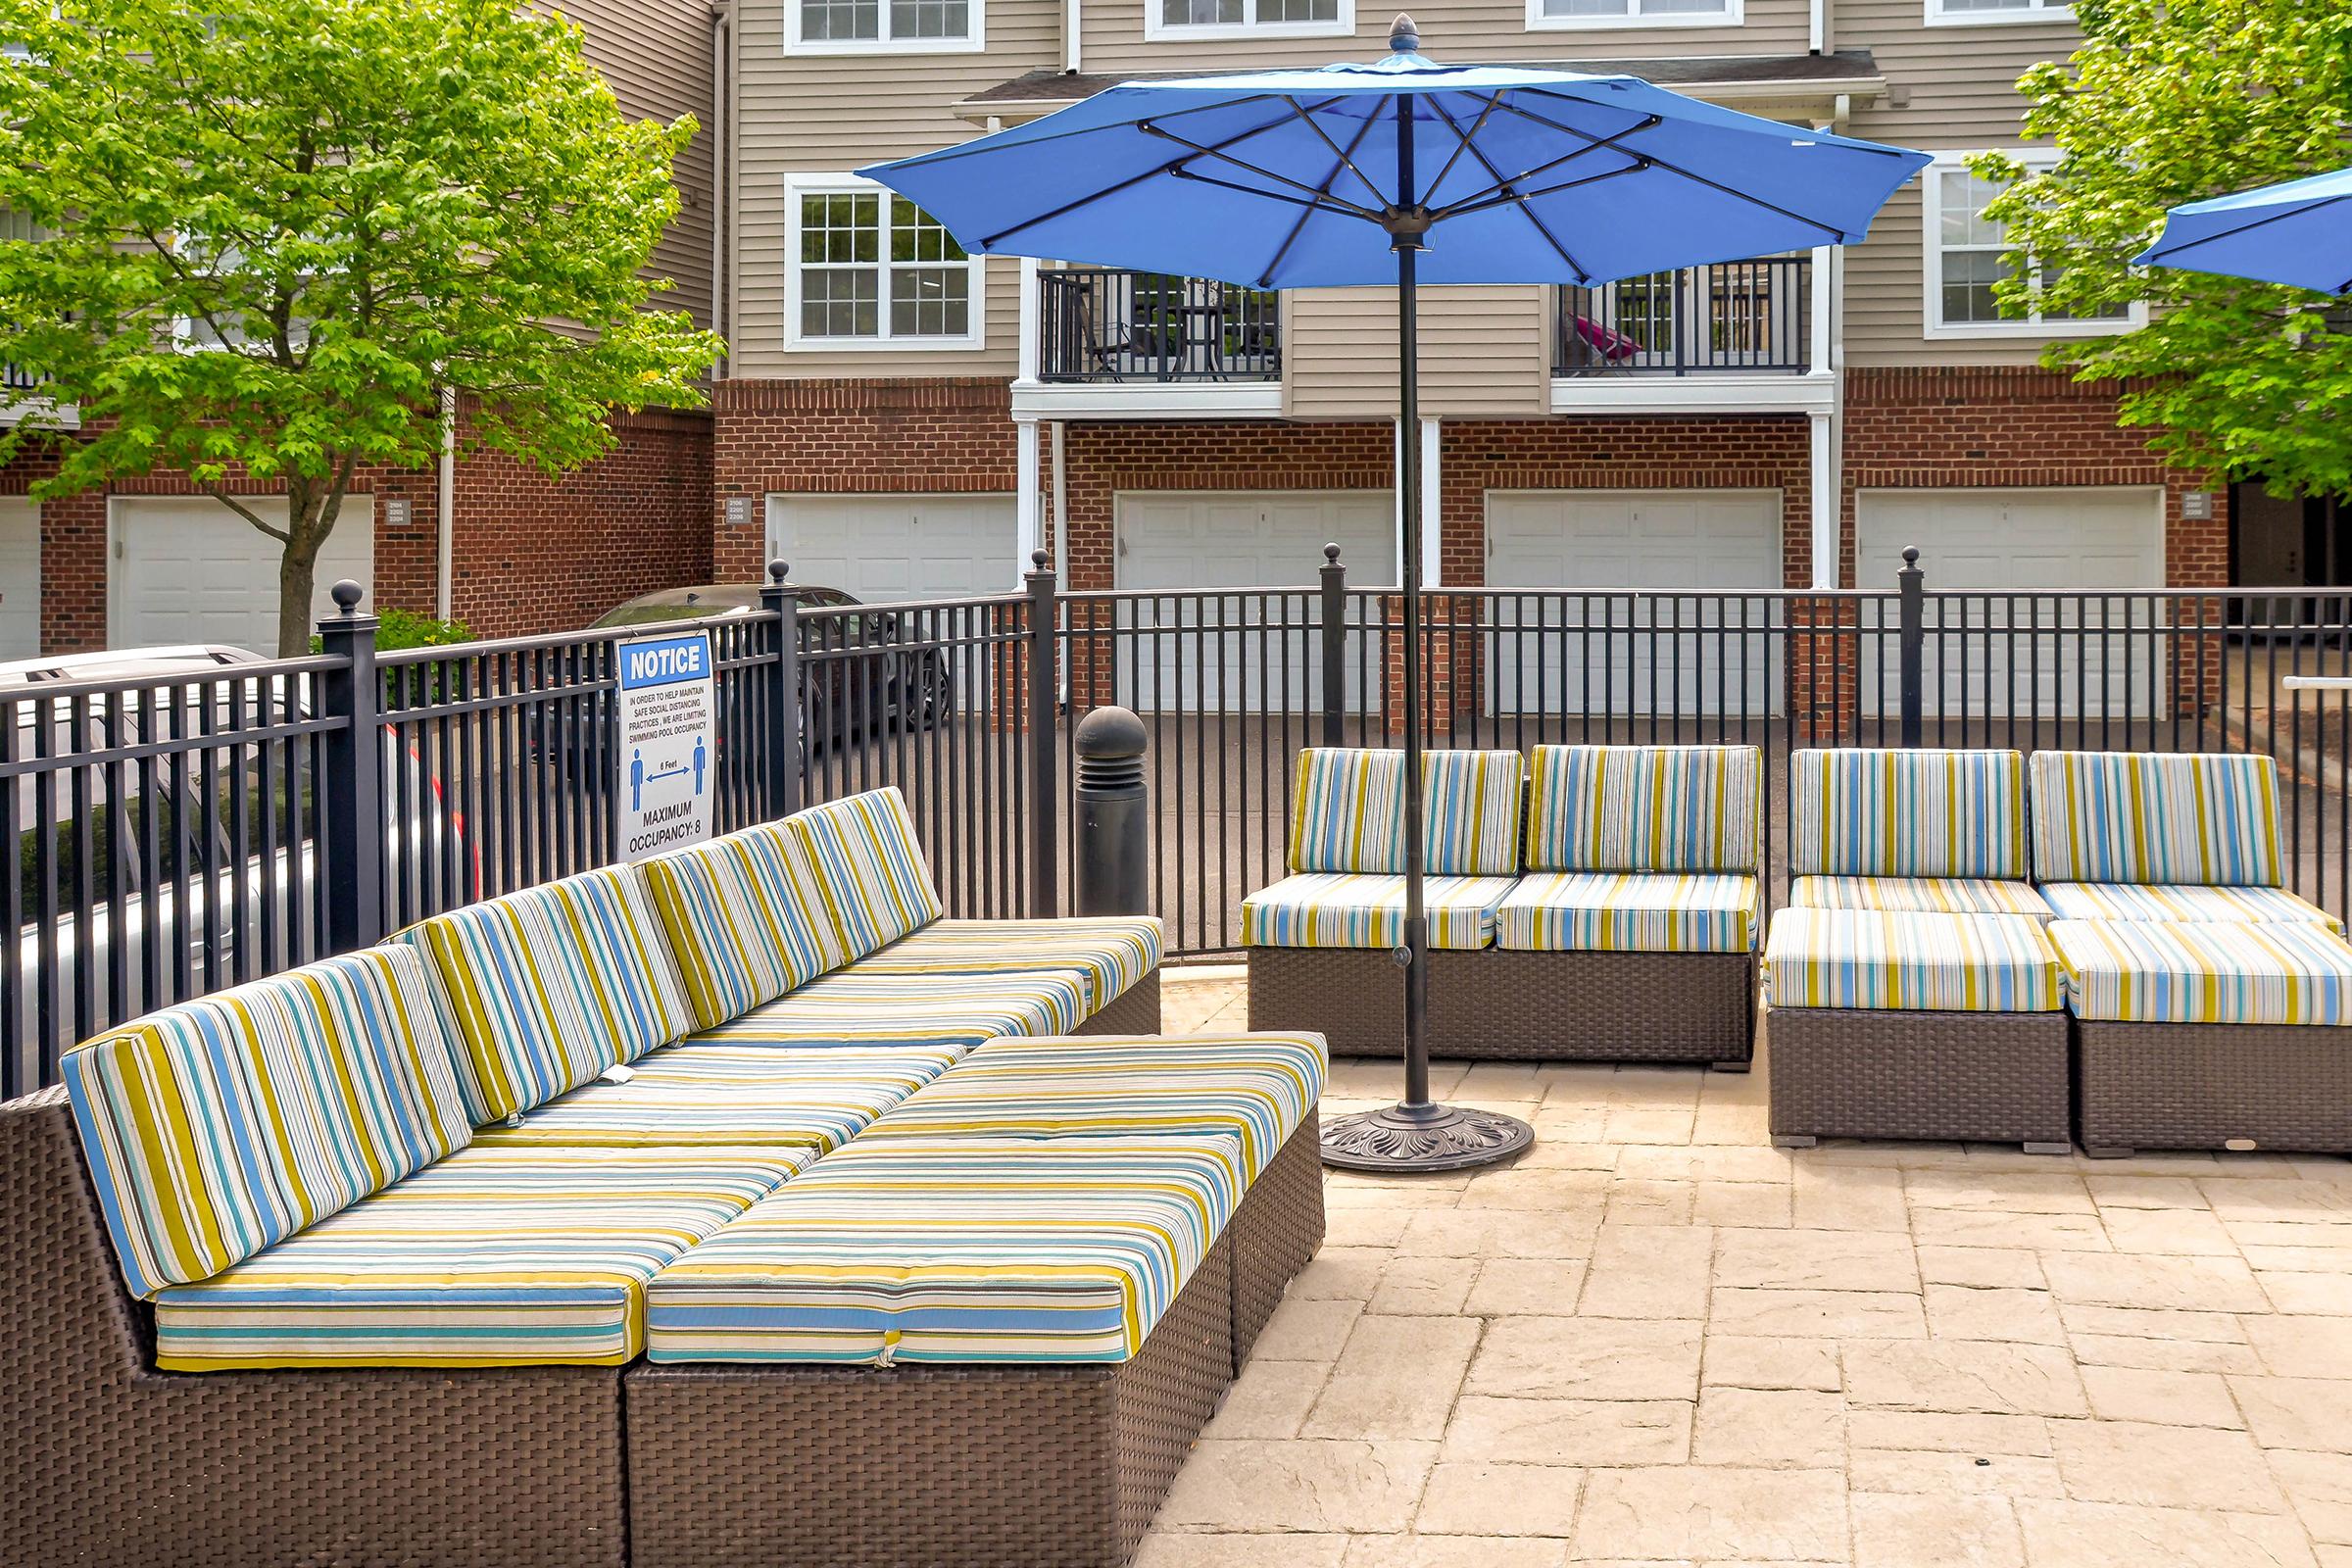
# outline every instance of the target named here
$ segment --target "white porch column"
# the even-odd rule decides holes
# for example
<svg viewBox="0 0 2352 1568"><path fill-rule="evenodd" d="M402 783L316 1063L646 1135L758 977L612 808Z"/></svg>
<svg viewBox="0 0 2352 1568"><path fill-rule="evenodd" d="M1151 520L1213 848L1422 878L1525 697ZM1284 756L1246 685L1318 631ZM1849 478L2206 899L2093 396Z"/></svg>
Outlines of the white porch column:
<svg viewBox="0 0 2352 1568"><path fill-rule="evenodd" d="M1012 587L1019 588L1033 553L1043 547L1039 426L1034 418L1016 420L1016 557Z"/></svg>
<svg viewBox="0 0 2352 1568"><path fill-rule="evenodd" d="M1017 328L1017 380L1025 384L1035 384L1039 378L1042 357L1040 316L1039 261L1034 257L1019 258Z"/></svg>
<svg viewBox="0 0 2352 1568"><path fill-rule="evenodd" d="M1810 322L1808 370L1817 375L1834 369L1833 329L1835 318L1834 268L1837 251L1835 247L1824 246L1813 249L1810 268Z"/></svg>
<svg viewBox="0 0 2352 1568"><path fill-rule="evenodd" d="M1437 416L1422 419L1421 438L1422 445L1421 466L1422 573L1425 584L1431 588L1442 587L1441 421Z"/></svg>
<svg viewBox="0 0 2352 1568"><path fill-rule="evenodd" d="M1834 412L1822 409L1811 414L1809 420L1811 517L1811 588L1831 591L1838 587L1841 544L1841 483L1836 454Z"/></svg>

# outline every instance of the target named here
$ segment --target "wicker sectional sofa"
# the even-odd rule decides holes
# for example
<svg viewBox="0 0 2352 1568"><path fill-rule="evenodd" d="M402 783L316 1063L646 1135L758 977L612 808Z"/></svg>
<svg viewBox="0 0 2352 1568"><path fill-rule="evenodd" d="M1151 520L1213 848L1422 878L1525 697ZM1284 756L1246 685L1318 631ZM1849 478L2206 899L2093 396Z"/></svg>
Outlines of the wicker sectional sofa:
<svg viewBox="0 0 2352 1568"><path fill-rule="evenodd" d="M12 1561L151 1564L1120 1564L1287 1283L1321 1242L1315 1114L1326 1055L1312 1035L1158 1039L1155 921L947 922L897 794L883 790L636 866L606 869L440 916L382 945L149 1015L69 1054L65 1085L1 1106L0 1434L16 1456L0 1518Z"/></svg>

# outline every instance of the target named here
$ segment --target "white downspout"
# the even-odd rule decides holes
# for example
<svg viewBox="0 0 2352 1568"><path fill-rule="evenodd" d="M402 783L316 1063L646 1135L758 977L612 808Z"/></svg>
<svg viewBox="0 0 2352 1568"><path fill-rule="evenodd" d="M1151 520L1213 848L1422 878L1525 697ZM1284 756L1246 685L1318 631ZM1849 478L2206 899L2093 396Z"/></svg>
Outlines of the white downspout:
<svg viewBox="0 0 2352 1568"><path fill-rule="evenodd" d="M1064 42L1064 72L1077 74L1081 68L1081 0L1065 0Z"/></svg>
<svg viewBox="0 0 2352 1568"><path fill-rule="evenodd" d="M1820 55L1829 52L1831 24L1828 12L1830 0L1809 0L1809 35L1808 48L1813 55Z"/></svg>
<svg viewBox="0 0 2352 1568"><path fill-rule="evenodd" d="M1057 576L1066 592L1070 575L1069 531L1066 519L1067 491L1064 442L1065 422L1057 419L1051 423L1051 504Z"/></svg>
<svg viewBox="0 0 2352 1568"><path fill-rule="evenodd" d="M1442 435L1440 418L1432 416L1423 419L1421 432L1422 456L1422 494L1420 499L1423 548L1422 574L1425 585L1434 588L1442 586L1441 562L1442 553L1441 473Z"/></svg>
<svg viewBox="0 0 2352 1568"><path fill-rule="evenodd" d="M454 618L453 584L454 528L457 441L457 396L454 388L445 386L440 393L442 439L437 480L437 542L436 617L445 620Z"/></svg>
<svg viewBox="0 0 2352 1568"><path fill-rule="evenodd" d="M711 229L712 251L710 273L710 328L722 340L722 355L712 370L713 380L726 378L731 368L731 321L726 293L731 204L730 200L732 134L729 118L731 55L731 13L722 6L711 11L713 86L712 121L710 129L713 166Z"/></svg>
<svg viewBox="0 0 2352 1568"><path fill-rule="evenodd" d="M1032 416L1016 420L1016 561L1012 586L1017 591L1022 585L1024 575L1030 568L1032 556L1042 545L1039 422Z"/></svg>

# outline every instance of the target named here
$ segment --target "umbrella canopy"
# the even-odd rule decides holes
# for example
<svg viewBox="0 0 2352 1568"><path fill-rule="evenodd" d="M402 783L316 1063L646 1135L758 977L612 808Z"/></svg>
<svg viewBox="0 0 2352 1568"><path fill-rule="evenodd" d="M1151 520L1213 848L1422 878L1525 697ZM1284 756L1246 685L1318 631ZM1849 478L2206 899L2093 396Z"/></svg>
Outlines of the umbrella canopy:
<svg viewBox="0 0 2352 1568"><path fill-rule="evenodd" d="M2159 240L2134 259L2136 263L2276 282L2334 294L2352 292L2352 169L2348 169L2172 208Z"/></svg>

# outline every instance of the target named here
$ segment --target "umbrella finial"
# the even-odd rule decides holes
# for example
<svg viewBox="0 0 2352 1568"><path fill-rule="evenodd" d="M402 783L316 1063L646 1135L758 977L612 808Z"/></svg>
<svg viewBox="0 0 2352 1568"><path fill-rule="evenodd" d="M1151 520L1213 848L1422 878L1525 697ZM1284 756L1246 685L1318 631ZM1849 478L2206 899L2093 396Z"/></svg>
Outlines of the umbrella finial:
<svg viewBox="0 0 2352 1568"><path fill-rule="evenodd" d="M1400 13L1393 20L1389 44L1392 53L1418 53L1421 46L1417 26L1409 14Z"/></svg>

